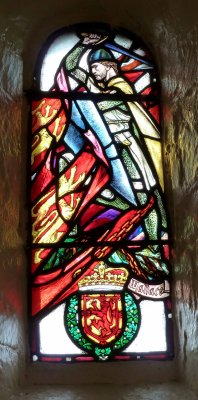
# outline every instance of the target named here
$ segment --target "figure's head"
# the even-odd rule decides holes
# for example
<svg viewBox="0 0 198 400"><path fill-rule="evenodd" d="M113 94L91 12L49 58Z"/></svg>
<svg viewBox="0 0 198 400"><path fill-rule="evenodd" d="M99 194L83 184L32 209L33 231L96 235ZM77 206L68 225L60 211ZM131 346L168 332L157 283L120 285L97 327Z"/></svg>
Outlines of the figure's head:
<svg viewBox="0 0 198 400"><path fill-rule="evenodd" d="M92 72L96 80L101 81L106 81L112 77L113 76L117 75L118 71L117 68L117 64L112 54L108 51L104 49L97 49L97 50L91 53L89 61L90 61L91 68L91 72Z"/></svg>

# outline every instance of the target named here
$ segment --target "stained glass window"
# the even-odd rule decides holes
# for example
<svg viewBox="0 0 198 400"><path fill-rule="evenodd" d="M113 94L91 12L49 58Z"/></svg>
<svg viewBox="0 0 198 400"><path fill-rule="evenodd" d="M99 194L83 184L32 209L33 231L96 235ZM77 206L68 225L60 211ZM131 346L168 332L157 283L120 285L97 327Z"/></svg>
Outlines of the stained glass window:
<svg viewBox="0 0 198 400"><path fill-rule="evenodd" d="M158 76L150 54L139 38L101 25L78 25L57 32L49 38L40 55L35 72L33 89L31 93L32 120L31 181L32 224L31 265L31 351L33 361L63 362L80 361L106 361L141 359L167 359L172 357L169 246L169 227L164 198L164 189L161 150L161 138Z"/></svg>

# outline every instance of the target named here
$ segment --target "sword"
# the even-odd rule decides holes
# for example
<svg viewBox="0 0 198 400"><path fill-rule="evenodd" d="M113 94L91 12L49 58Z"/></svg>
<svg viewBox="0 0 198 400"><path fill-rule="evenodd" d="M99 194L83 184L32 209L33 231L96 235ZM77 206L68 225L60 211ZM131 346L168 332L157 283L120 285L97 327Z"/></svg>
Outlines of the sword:
<svg viewBox="0 0 198 400"><path fill-rule="evenodd" d="M112 50L114 50L130 57L147 65L151 68L153 68L153 64L149 61L145 60L145 59L138 55L133 51L129 52L114 45L113 44L105 43L104 46Z"/></svg>

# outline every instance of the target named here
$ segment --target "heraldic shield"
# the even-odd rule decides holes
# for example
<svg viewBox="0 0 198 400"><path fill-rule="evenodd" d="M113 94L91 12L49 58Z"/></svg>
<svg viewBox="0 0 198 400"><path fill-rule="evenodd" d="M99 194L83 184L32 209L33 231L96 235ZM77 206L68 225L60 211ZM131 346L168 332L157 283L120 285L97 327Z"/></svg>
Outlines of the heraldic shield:
<svg viewBox="0 0 198 400"><path fill-rule="evenodd" d="M79 283L79 292L71 296L67 301L64 320L67 333L74 343L85 352L92 355L97 360L105 360L109 359L120 352L134 340L138 332L140 323L140 313L139 306L134 296L123 288L128 278L128 271L124 268L110 268L106 266L104 262L100 262L96 267L92 275L84 277Z"/></svg>
<svg viewBox="0 0 198 400"><path fill-rule="evenodd" d="M85 335L98 344L106 346L107 344L111 342L120 334L123 323L122 312L122 304L121 297L120 293L108 294L101 293L99 294L86 294L81 296L82 327Z"/></svg>

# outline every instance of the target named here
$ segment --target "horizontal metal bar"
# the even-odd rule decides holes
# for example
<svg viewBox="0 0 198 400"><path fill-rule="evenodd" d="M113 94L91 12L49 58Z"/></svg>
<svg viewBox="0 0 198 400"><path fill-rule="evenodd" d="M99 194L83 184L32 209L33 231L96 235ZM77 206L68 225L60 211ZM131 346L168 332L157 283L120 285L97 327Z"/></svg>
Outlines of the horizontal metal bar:
<svg viewBox="0 0 198 400"><path fill-rule="evenodd" d="M143 95L139 94L110 93L91 93L83 92L85 93L75 92L68 92L58 91L54 92L44 91L24 90L24 95L33 100L48 98L63 99L78 100L107 101L113 101L111 100L118 101L146 101L155 101L159 99L159 96L154 94Z"/></svg>
<svg viewBox="0 0 198 400"><path fill-rule="evenodd" d="M170 244L173 242L170 240L139 240L135 241L124 241L110 242L112 241L100 242L93 241L85 242L63 242L48 244L50 243L33 243L27 244L27 248L33 248L31 249L40 248L62 248L81 247L85 248L88 247L102 247L106 246L118 248L119 247L126 246L124 247L133 246L141 246L146 247L154 245L163 245Z"/></svg>

